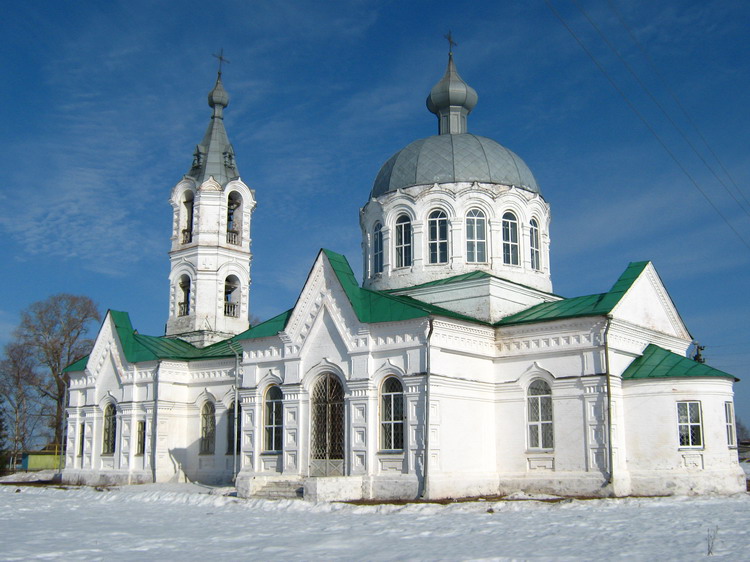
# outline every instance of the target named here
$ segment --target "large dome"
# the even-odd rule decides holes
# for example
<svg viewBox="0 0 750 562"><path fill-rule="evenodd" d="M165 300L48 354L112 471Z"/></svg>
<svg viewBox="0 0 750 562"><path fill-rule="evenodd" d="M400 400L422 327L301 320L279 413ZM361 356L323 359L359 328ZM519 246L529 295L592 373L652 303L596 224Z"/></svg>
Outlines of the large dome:
<svg viewBox="0 0 750 562"><path fill-rule="evenodd" d="M536 193L540 193L536 180L528 167L520 157L491 139L467 133L459 134L441 134L418 140L413 142L392 156L381 168L376 178L371 194L372 198L409 186L428 184L473 181L511 185Z"/></svg>

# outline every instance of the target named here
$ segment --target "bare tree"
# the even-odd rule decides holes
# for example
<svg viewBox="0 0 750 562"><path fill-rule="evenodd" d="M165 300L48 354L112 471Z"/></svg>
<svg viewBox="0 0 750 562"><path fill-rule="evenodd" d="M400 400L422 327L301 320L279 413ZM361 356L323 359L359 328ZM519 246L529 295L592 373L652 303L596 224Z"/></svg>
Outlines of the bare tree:
<svg viewBox="0 0 750 562"><path fill-rule="evenodd" d="M0 397L4 403L2 410L2 418L6 432L6 437L10 442L7 449L12 465L15 465L21 453L25 450L30 449L38 435L36 431L42 418L42 406L38 389L40 379L36 372L34 359L27 353L23 345L15 341L5 346L3 359L0 363Z"/></svg>
<svg viewBox="0 0 750 562"><path fill-rule="evenodd" d="M100 321L100 314L95 303L89 297L66 294L58 294L32 304L21 314L21 322L15 333L16 339L46 372L39 384L39 391L55 403L55 413L51 426L54 430L54 443L62 444L66 389L69 379L67 373L62 373L65 367L88 353L93 343L86 337L93 322Z"/></svg>
<svg viewBox="0 0 750 562"><path fill-rule="evenodd" d="M736 425L737 435L738 441L744 442L746 441L750 441L750 431L740 418L736 418Z"/></svg>

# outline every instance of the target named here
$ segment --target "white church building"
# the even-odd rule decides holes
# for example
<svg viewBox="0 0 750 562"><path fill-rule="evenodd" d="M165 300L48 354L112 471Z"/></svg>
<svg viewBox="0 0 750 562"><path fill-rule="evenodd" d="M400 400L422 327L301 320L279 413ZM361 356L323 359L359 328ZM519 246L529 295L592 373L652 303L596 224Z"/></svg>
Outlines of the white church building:
<svg viewBox="0 0 750 562"><path fill-rule="evenodd" d="M293 308L255 326L249 327L251 222L257 194L241 178L222 118L229 99L219 76L208 98L213 115L187 174L173 187L168 320L164 337L138 334L126 312L108 311L90 354L67 368L70 381L64 482L93 484L189 481L235 483L240 496L297 497L314 500L442 498L541 492L565 495L612 496L742 492L745 488L744 472L739 468L733 406L733 376L687 357L693 341L652 262L629 263L610 288L599 294L568 298L553 294L550 267L550 209L529 167L515 154L493 140L469 133L467 120L479 97L457 72L451 52L445 74L429 93L426 106L438 118L438 134L409 144L384 163L361 210L363 285L342 254L320 250Z"/></svg>

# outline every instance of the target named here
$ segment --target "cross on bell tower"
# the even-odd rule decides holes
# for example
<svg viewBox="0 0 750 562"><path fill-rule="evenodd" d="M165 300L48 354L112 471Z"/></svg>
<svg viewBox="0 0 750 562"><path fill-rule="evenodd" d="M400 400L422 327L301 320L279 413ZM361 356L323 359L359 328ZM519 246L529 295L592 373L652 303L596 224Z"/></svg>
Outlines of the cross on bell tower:
<svg viewBox="0 0 750 562"><path fill-rule="evenodd" d="M208 95L208 103L212 110L211 120L202 141L196 146L189 171L173 189L170 201L173 208L173 228L170 255L170 301L166 335L186 340L199 347L203 347L245 331L249 326L250 267L251 255L250 223L255 204L255 193L240 178L233 147L229 140L224 124L224 110L229 104L229 96L222 84L222 64L230 62L223 56L223 49L215 56L220 61L215 85Z"/></svg>

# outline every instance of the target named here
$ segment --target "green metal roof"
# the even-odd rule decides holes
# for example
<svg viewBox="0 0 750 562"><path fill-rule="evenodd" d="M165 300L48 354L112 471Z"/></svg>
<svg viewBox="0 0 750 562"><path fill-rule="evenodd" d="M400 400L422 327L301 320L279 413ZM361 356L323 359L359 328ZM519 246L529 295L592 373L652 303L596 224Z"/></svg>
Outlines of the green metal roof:
<svg viewBox="0 0 750 562"><path fill-rule="evenodd" d="M274 336L284 329L294 309L290 309L266 321L259 324L232 338L234 340L240 340L253 339Z"/></svg>
<svg viewBox="0 0 750 562"><path fill-rule="evenodd" d="M466 281L477 280L492 278L514 285L532 290L535 292L542 293L554 296L560 296L550 293L519 283L491 274L485 271L474 271L431 281L416 285L394 289L388 289L381 292L388 293L402 293L410 291L414 289L419 289L438 286L450 285Z"/></svg>
<svg viewBox="0 0 750 562"><path fill-rule="evenodd" d="M320 251L325 254L344 290L359 320L364 323L393 322L425 317L432 315L437 315L476 323L487 324L478 319L451 311L438 306L428 304L409 297L364 289L360 287L348 262L344 256L328 250L324 249Z"/></svg>
<svg viewBox="0 0 750 562"><path fill-rule="evenodd" d="M644 350L642 355L635 359L622 374L622 378L630 380L675 377L718 377L731 378L738 382L740 380L730 374L674 353L650 343Z"/></svg>
<svg viewBox="0 0 750 562"><path fill-rule="evenodd" d="M233 357L234 355L230 348L232 340L227 340L202 348L198 348L187 342L176 338L160 337L143 335L134 330L128 312L109 310L108 313L112 320L126 359L130 363L152 361L161 359L194 360L201 360L220 357ZM88 356L75 362L64 369L65 372L76 372L84 370L88 360Z"/></svg>
<svg viewBox="0 0 750 562"><path fill-rule="evenodd" d="M610 313L650 262L644 261L640 262L631 262L609 291L604 293L571 298L553 302L543 303L504 318L495 325L510 325L535 322L549 321L568 318L594 316L604 316Z"/></svg>

